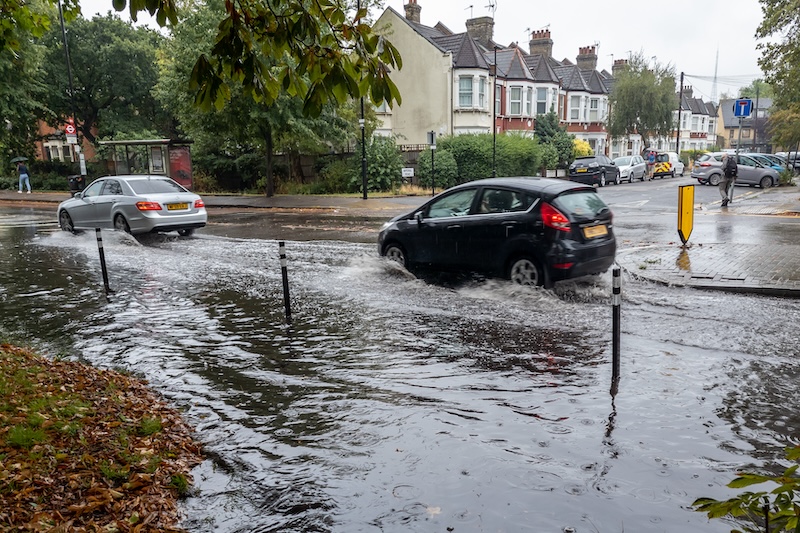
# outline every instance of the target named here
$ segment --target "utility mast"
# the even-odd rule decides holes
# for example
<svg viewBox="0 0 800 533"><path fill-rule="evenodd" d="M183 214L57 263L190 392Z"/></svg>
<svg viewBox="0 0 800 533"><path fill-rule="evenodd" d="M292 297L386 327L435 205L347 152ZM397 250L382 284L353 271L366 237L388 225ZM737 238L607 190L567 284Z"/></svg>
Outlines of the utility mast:
<svg viewBox="0 0 800 533"><path fill-rule="evenodd" d="M714 76L713 81L711 99L712 103L718 104L717 95L717 84L718 66L719 52L719 48L717 48L715 64Z"/></svg>

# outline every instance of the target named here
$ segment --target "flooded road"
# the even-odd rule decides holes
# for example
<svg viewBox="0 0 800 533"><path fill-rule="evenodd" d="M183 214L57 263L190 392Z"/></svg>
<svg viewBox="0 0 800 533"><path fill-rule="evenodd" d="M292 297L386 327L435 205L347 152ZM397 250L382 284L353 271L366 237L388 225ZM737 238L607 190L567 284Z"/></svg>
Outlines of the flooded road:
<svg viewBox="0 0 800 533"><path fill-rule="evenodd" d="M800 372L796 334L800 305L794 300L702 292L624 280L621 381L618 395L611 397L611 274L547 291L521 288L494 280L427 283L376 257L373 241L286 240L293 323L285 324L278 247L267 226L261 239L224 236L213 226L189 239L170 237L139 240L112 232L103 232L112 295L104 297L95 234L70 235L55 230L52 213L20 209L0 211L0 322L3 334L14 340L37 339L45 353L81 359L96 366L134 372L181 410L206 448L209 459L194 471L196 494L186 502L186 529L201 532L389 532L428 531L727 532L732 526L687 509L695 497L729 497L734 493L724 487L738 468L775 464L784 446L797 442L800 406L796 385Z"/></svg>

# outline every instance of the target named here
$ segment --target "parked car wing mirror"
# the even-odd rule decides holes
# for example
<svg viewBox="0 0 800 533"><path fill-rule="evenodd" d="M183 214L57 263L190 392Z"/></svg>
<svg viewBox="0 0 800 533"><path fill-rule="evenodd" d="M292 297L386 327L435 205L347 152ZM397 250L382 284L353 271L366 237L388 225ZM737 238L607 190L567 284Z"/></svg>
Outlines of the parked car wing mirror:
<svg viewBox="0 0 800 533"><path fill-rule="evenodd" d="M423 213L422 211L419 211L415 213L414 218L417 222L419 224L421 224L422 223L424 218Z"/></svg>

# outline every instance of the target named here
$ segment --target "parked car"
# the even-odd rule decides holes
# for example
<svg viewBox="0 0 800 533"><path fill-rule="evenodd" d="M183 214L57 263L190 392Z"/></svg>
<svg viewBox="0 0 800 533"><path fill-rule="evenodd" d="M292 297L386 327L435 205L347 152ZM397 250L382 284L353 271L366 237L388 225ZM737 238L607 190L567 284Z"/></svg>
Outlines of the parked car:
<svg viewBox="0 0 800 533"><path fill-rule="evenodd" d="M786 168L786 161L780 161L776 156L772 156L767 154L755 153L747 153L746 155L754 159L766 167L775 169L778 173L783 172Z"/></svg>
<svg viewBox="0 0 800 533"><path fill-rule="evenodd" d="M611 211L592 186L582 185L559 179L518 177L514 178L492 178L470 182L450 188L409 213L393 218L383 226L378 237L378 253L411 269L416 267L484 273L491 276L504 277L518 284L551 286L556 281L605 272L614 262L616 247Z"/></svg>
<svg viewBox="0 0 800 533"><path fill-rule="evenodd" d="M776 170L765 165L746 155L740 154L737 161L738 165L737 185L759 186L763 188L775 186L779 183L779 176ZM701 155L696 162L691 175L701 184L718 185L722 177L722 158L726 152L714 152Z"/></svg>
<svg viewBox="0 0 800 533"><path fill-rule="evenodd" d="M685 165L681 160L676 152L667 152L672 169L672 178L676 175L683 177L684 175Z"/></svg>
<svg viewBox="0 0 800 533"><path fill-rule="evenodd" d="M613 161L619 170L621 181L626 181L631 182L637 179L644 180L647 172L647 168L646 163L642 157L638 155L633 155L631 156L623 156L615 158Z"/></svg>
<svg viewBox="0 0 800 533"><path fill-rule="evenodd" d="M611 159L604 155L599 154L597 155L587 156L576 158L569 168L569 179L581 183L589 185L597 185L602 187L609 183L620 184L620 173L619 169Z"/></svg>
<svg viewBox="0 0 800 533"><path fill-rule="evenodd" d="M191 235L195 229L206 226L207 214L204 202L201 197L189 191L168 177L144 175L125 175L99 178L82 191L75 193L73 198L60 203L57 210L58 221L62 230L71 232L99 228L111 228L133 234L176 231L183 236Z"/></svg>
<svg viewBox="0 0 800 533"><path fill-rule="evenodd" d="M691 173L691 177L698 180L698 184L717 186L721 180L723 175L722 170L722 159L726 152L711 152L702 154L696 159Z"/></svg>
<svg viewBox="0 0 800 533"><path fill-rule="evenodd" d="M738 174L736 180L736 185L743 185L758 186L762 188L767 188L779 185L779 176L778 171L773 168L767 163L763 163L748 155L739 154L737 162L738 166Z"/></svg>

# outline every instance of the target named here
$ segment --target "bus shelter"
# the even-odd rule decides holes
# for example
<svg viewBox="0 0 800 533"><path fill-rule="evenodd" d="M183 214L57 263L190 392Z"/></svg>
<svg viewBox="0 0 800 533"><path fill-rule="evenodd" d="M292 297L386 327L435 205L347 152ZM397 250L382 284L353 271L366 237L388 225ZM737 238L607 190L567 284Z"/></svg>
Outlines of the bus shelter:
<svg viewBox="0 0 800 533"><path fill-rule="evenodd" d="M111 160L107 162L110 170L114 175L137 174L163 175L171 178L188 189L192 190L192 165L190 147L191 141L166 139L154 139L152 140L129 140L99 141L100 146L110 146L112 153Z"/></svg>

